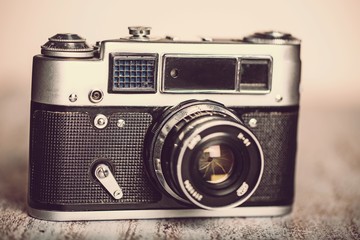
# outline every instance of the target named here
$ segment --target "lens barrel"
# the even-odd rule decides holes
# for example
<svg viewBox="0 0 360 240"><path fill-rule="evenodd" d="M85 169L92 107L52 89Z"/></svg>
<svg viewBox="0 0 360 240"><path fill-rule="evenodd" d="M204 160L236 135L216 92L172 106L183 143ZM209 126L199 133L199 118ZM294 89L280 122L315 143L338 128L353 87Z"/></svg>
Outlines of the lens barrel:
<svg viewBox="0 0 360 240"><path fill-rule="evenodd" d="M146 148L149 172L156 180L165 192L180 201L193 204L204 209L212 209L236 207L248 199L256 189L260 181L264 163L261 147L257 139L242 123L232 111L218 103L210 101L194 101L186 102L166 110L154 126Z"/></svg>

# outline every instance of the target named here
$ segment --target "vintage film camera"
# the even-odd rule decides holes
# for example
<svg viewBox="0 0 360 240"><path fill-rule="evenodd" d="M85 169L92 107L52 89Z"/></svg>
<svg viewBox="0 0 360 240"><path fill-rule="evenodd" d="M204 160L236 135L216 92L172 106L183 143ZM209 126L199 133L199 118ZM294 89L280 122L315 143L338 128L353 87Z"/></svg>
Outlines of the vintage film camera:
<svg viewBox="0 0 360 240"><path fill-rule="evenodd" d="M253 216L277 216L291 212L294 194L294 175L299 104L300 60L300 41L289 34L278 32L257 33L241 39L203 39L199 41L183 41L170 37L156 39L150 38L150 27L130 27L130 37L99 42L92 48L77 34L57 34L42 46L42 54L35 56L33 60L28 207L29 214L34 217L49 220L91 220L180 217Z"/></svg>

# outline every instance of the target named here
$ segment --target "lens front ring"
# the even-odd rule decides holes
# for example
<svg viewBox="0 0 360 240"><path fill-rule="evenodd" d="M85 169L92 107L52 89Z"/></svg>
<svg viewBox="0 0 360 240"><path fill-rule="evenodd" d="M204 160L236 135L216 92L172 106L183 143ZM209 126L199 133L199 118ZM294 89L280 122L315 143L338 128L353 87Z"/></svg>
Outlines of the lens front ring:
<svg viewBox="0 0 360 240"><path fill-rule="evenodd" d="M179 186L188 200L197 206L208 210L219 209L232 208L240 205L252 196L251 195L256 191L262 176L264 164L264 157L259 143L255 136L246 128L242 125L234 122L222 121L214 121L214 122L206 124L200 128L198 128L189 136L185 139L183 139L183 145L179 153L177 161L176 174ZM186 153L192 150L188 147L193 145L192 141L199 138L202 132L210 128L219 126L220 124L223 128L225 125L233 127L233 131L236 131L236 135L243 135L245 139L237 142L241 143L251 153L249 157L249 166L248 175L244 177L239 176L238 181L227 187L228 191L230 187L233 189L222 197L217 196L213 197L208 191L204 192L199 185L199 183L191 174L191 172L188 167L192 164L190 159L186 157ZM207 141L205 137L203 141ZM249 142L251 144L246 147Z"/></svg>
<svg viewBox="0 0 360 240"><path fill-rule="evenodd" d="M189 101L167 110L153 127L151 131L150 145L147 146L148 171L167 194L180 201L186 203L192 203L201 208L208 209L228 208L238 206L249 198L256 189L260 181L263 169L263 154L259 143L254 135L244 126L234 113L218 103L210 101ZM190 150L189 145L198 146L194 138L202 131L209 128L209 125L215 132L221 133L224 126L232 129L228 131L228 135L233 134L230 132L240 131L247 142L251 141L254 156L251 161L257 161L258 170L251 172L254 176L249 185L245 180L239 186L239 181L235 181L227 190L232 189L234 193L238 192L236 199L231 199L225 204L217 206L213 206L213 204L204 204L204 200L199 199L196 193L202 192L191 179L186 177L184 173L190 173L193 171L184 170L181 166L187 163L183 159L186 154L186 149ZM221 187L221 182L213 184L209 183L203 184L212 185L217 192L219 187ZM241 142L238 136L232 136L231 142ZM223 126L218 129L212 128L218 126L219 124ZM215 196L214 201L219 200L219 196ZM237 173L239 169L235 169L233 172ZM206 139L206 135L200 138ZM225 179L226 185L229 181ZM237 146L231 149L240 148ZM206 194L202 194L206 198L207 198ZM207 135L212 135L208 132ZM213 123L208 122L212 120ZM195 126L194 124L200 124Z"/></svg>

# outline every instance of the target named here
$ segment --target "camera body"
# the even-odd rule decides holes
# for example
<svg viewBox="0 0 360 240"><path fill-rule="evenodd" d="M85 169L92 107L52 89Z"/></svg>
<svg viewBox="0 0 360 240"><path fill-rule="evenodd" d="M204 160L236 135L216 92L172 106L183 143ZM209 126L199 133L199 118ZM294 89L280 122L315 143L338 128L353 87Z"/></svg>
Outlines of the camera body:
<svg viewBox="0 0 360 240"><path fill-rule="evenodd" d="M28 211L32 217L49 220L90 220L181 217L276 216L290 212L294 195L294 176L299 103L300 63L300 41L288 34L276 32L257 33L242 39L203 39L199 41L181 41L170 37L155 39L149 37L150 29L145 27L130 27L130 37L99 42L92 48L76 34L57 34L42 46L42 54L34 57L33 64L30 136L30 149Z"/></svg>

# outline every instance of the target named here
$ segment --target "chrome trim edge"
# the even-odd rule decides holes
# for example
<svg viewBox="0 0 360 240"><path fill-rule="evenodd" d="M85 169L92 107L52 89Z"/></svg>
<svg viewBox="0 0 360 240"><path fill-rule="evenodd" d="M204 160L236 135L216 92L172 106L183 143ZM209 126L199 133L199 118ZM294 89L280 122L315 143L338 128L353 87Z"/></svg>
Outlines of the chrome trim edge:
<svg viewBox="0 0 360 240"><path fill-rule="evenodd" d="M260 217L281 216L290 213L293 207L291 206L277 206L255 207L241 207L229 209L224 209L220 211L212 211L200 209L180 209L174 210L175 209L134 210L127 210L105 211L57 211L41 210L28 207L28 214L35 218L51 221L69 221L92 220L115 220L138 219L155 219L168 218L209 217Z"/></svg>
<svg viewBox="0 0 360 240"><path fill-rule="evenodd" d="M146 43L142 42L120 42L103 41L101 47L101 58L80 59L65 59L38 55L33 57L32 86L31 100L39 103L64 106L147 106L153 107L166 105L170 106L189 99L210 99L221 103L228 107L235 106L295 106L299 104L300 95L299 90L301 63L299 46L279 45L233 44L208 44L173 43L157 42ZM219 93L208 91L203 92L199 91L190 92L165 93L161 92L163 73L163 59L165 55L174 55L179 56L192 55L208 57L255 58L266 56L272 59L271 91L267 93L243 90L236 92L232 90ZM128 94L108 93L110 55L115 53L129 54L140 53L144 55L153 54L158 54L156 84L158 90L154 93L134 93ZM100 89L104 92L103 100L98 103L93 103L88 99L89 92L94 89ZM69 101L69 95L75 94L79 97L73 102ZM276 95L282 96L282 101L276 101Z"/></svg>

